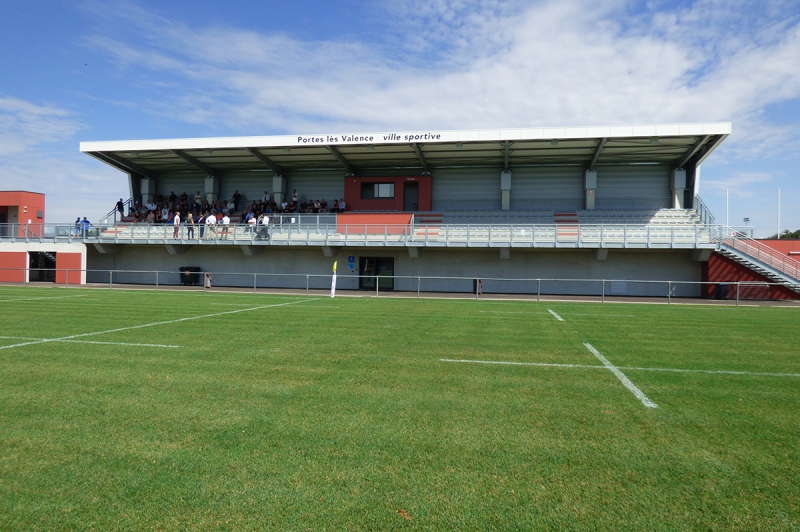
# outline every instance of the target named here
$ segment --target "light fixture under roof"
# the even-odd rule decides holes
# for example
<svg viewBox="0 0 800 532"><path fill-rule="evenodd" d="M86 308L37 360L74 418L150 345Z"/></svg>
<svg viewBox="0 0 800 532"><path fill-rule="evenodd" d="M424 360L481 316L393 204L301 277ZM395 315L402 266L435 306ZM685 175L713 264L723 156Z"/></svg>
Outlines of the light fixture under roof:
<svg viewBox="0 0 800 532"><path fill-rule="evenodd" d="M456 144L456 149L463 149L463 143L459 142L457 143Z"/></svg>
<svg viewBox="0 0 800 532"><path fill-rule="evenodd" d="M290 147L284 147L283 149L283 153L286 154L290 153L291 149Z"/></svg>
<svg viewBox="0 0 800 532"><path fill-rule="evenodd" d="M650 140L650 144L657 145L655 144L659 144L659 138L657 137L651 137Z"/></svg>
<svg viewBox="0 0 800 532"><path fill-rule="evenodd" d="M209 156L213 154L213 150L211 149L205 149L204 151L205 155Z"/></svg>
<svg viewBox="0 0 800 532"><path fill-rule="evenodd" d="M132 158L137 158L139 156L139 152L137 151L132 151L130 154Z"/></svg>
<svg viewBox="0 0 800 532"><path fill-rule="evenodd" d="M374 145L368 145L367 147L367 151L370 152L374 152Z"/></svg>
<svg viewBox="0 0 800 532"><path fill-rule="evenodd" d="M558 147L559 145L559 140L555 139L553 139L550 144L554 147Z"/></svg>

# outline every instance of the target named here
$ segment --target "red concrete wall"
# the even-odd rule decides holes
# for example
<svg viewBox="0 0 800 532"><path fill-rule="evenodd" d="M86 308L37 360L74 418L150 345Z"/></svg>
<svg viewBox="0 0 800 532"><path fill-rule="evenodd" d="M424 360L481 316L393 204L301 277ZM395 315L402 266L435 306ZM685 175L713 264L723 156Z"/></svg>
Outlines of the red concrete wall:
<svg viewBox="0 0 800 532"><path fill-rule="evenodd" d="M800 260L800 240L792 239L761 239L758 241L782 253L798 260Z"/></svg>
<svg viewBox="0 0 800 532"><path fill-rule="evenodd" d="M26 228L24 227L30 219L31 226L27 229L29 234L38 236L41 229L40 225L45 223L45 198L44 194L22 191L2 191L0 194L0 207L4 208L2 212L7 215L7 223L15 223L20 224L18 232L20 237L24 237L26 233ZM10 219L10 208L16 207L18 218L15 222Z"/></svg>
<svg viewBox="0 0 800 532"><path fill-rule="evenodd" d="M81 284L82 277L82 255L79 253L70 253L56 252L56 267L55 284L71 284Z"/></svg>
<svg viewBox="0 0 800 532"><path fill-rule="evenodd" d="M344 196L347 206L347 211L362 210L380 210L403 211L404 203L404 182L419 182L418 203L418 211L431 211L432 192L431 176L399 176L397 177L345 177ZM395 197L384 199L361 199L361 189L362 183L395 183Z"/></svg>
<svg viewBox="0 0 800 532"><path fill-rule="evenodd" d="M21 283L26 281L25 270L28 267L28 256L27 252L0 252L0 282L12 282Z"/></svg>
<svg viewBox="0 0 800 532"><path fill-rule="evenodd" d="M365 231L370 234L403 234L410 226L412 215L411 213L342 213L337 216L337 232L342 233L346 230L348 234L364 234Z"/></svg>
<svg viewBox="0 0 800 532"><path fill-rule="evenodd" d="M708 262L702 263L701 270L701 278L703 282L715 283L726 282L730 283L737 282L765 282L772 283L775 282L726 257L715 252L711 256ZM800 299L800 294L781 286L769 286L769 299ZM711 298L715 296L715 285L703 285L703 296ZM748 298L747 290L753 290L743 286L740 298ZM735 291L731 297L736 298Z"/></svg>

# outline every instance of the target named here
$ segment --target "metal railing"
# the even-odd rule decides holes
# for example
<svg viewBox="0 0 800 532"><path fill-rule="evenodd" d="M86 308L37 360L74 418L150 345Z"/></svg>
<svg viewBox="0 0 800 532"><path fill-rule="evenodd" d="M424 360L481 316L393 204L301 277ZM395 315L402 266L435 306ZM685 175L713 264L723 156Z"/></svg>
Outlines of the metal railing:
<svg viewBox="0 0 800 532"><path fill-rule="evenodd" d="M112 210L108 212L105 216L101 218L99 224L102 225L114 224L122 221L122 216L119 212L116 206ZM133 203L132 199L128 199L123 202L124 208L123 213L129 211ZM119 214L119 221L117 218Z"/></svg>
<svg viewBox="0 0 800 532"><path fill-rule="evenodd" d="M738 251L791 278L800 281L800 262L799 262L748 236L735 228L720 226L714 226L720 229L714 233L713 241Z"/></svg>
<svg viewBox="0 0 800 532"><path fill-rule="evenodd" d="M675 298L716 300L738 304L743 300L785 300L789 300L787 289L779 283L754 282L750 281L710 282L669 280L523 278L468 277L458 276L417 276L344 274L338 276L337 290L371 294L377 297L399 294L408 297L451 297L479 299L483 296L491 298L491 294L515 294L537 300L579 296L585 299L601 302L619 297L659 299L669 304ZM327 295L331 285L331 274L217 272L199 271L0 268L0 277L10 284L28 283L28 276L34 272L45 274L36 277L50 280L31 281L39 283L45 282L67 287L83 284L83 279L93 287L122 288L180 289L202 291L214 290L259 293L292 293L318 296Z"/></svg>
<svg viewBox="0 0 800 532"><path fill-rule="evenodd" d="M694 195L695 205L695 209L702 223L709 225L715 225L715 218L711 212L706 205L698 195Z"/></svg>
<svg viewBox="0 0 800 532"><path fill-rule="evenodd" d="M208 226L202 225L176 227L171 224L121 224L84 228L75 224L45 224L25 226L23 231L18 225L0 226L0 241L22 242L70 242L120 244L279 245L290 246L380 246L459 247L649 248L715 248L714 236L721 233L720 227L695 224L530 224L452 224L430 225L342 224L326 223L320 214L313 223L310 218L292 220L292 216L284 215L264 231L263 226L242 224Z"/></svg>

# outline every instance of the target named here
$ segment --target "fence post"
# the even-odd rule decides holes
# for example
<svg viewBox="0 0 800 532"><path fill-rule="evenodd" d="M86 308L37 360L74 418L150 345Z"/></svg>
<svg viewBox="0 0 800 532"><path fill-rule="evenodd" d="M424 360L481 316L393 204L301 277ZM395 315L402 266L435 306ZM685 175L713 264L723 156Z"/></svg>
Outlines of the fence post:
<svg viewBox="0 0 800 532"><path fill-rule="evenodd" d="M112 289L113 287L113 270L109 270L109 289Z"/></svg>
<svg viewBox="0 0 800 532"><path fill-rule="evenodd" d="M605 301L605 279L601 280L601 284L602 288L601 293L602 294L601 298L601 302L604 303Z"/></svg>
<svg viewBox="0 0 800 532"><path fill-rule="evenodd" d="M306 278L306 296L310 295L309 294L309 276L307 273Z"/></svg>
<svg viewBox="0 0 800 532"><path fill-rule="evenodd" d="M68 280L69 273L69 269L66 269L65 272L65 288L67 288L69 284L69 278Z"/></svg>
<svg viewBox="0 0 800 532"><path fill-rule="evenodd" d="M668 281L668 304L671 304L671 281Z"/></svg>
<svg viewBox="0 0 800 532"><path fill-rule="evenodd" d="M420 291L421 277L418 277L418 281L417 298L421 297L420 296Z"/></svg>
<svg viewBox="0 0 800 532"><path fill-rule="evenodd" d="M159 273L160 272L156 271L156 290L160 289L159 288Z"/></svg>
<svg viewBox="0 0 800 532"><path fill-rule="evenodd" d="M254 294L256 293L257 281L257 273L254 273L254 286L253 284L254 290Z"/></svg>
<svg viewBox="0 0 800 532"><path fill-rule="evenodd" d="M375 279L376 285L376 298L380 297L379 296L379 277L376 273Z"/></svg>
<svg viewBox="0 0 800 532"><path fill-rule="evenodd" d="M736 296L736 306L739 306L739 297L741 281L739 281L735 284L737 285Z"/></svg>
<svg viewBox="0 0 800 532"><path fill-rule="evenodd" d="M541 279L538 279L537 296L537 301L540 301L541 285Z"/></svg>

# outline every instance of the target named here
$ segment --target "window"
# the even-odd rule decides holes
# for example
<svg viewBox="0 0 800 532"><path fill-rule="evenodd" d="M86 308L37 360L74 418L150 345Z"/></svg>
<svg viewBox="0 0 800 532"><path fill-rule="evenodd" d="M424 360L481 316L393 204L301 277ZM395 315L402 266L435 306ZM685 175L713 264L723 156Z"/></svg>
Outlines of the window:
<svg viewBox="0 0 800 532"><path fill-rule="evenodd" d="M394 198L394 183L361 183L361 199L375 199Z"/></svg>

